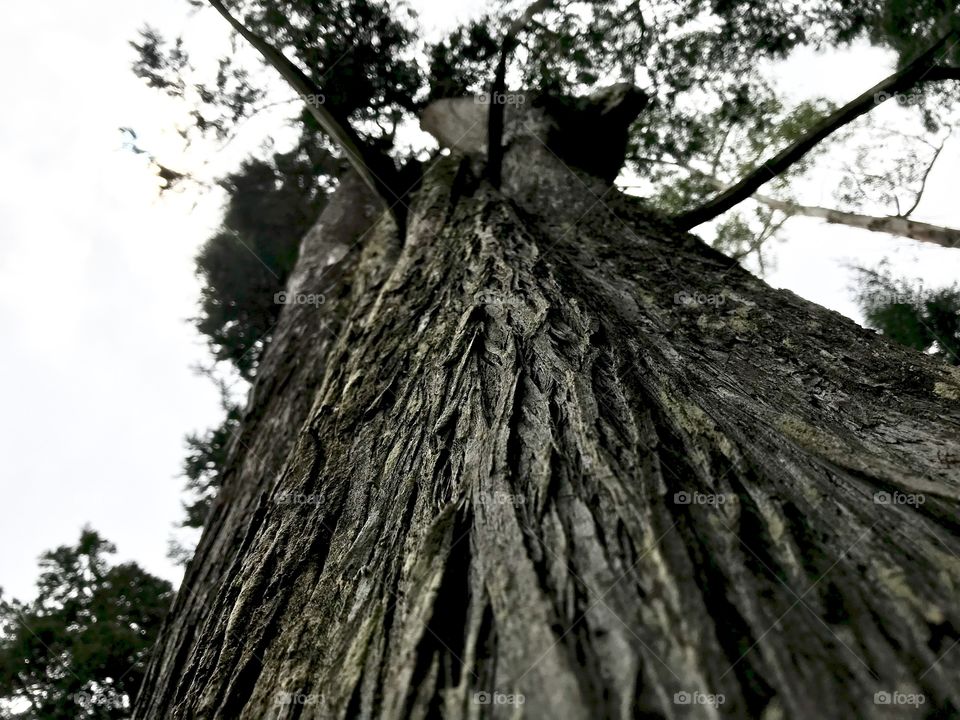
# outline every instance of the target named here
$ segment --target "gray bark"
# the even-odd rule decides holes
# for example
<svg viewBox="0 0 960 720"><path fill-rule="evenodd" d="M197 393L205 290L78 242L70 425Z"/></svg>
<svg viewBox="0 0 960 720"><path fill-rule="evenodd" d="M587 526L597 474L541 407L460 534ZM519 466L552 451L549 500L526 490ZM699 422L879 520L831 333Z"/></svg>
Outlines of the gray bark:
<svg viewBox="0 0 960 720"><path fill-rule="evenodd" d="M651 215L641 202L563 164L538 136L515 136L505 155L501 191L483 181L476 162L454 154L433 164L414 198L403 248L359 182L346 182L305 244L295 288L328 296L324 306L287 306L267 353L221 494L149 667L136 718L415 718L950 717L960 708L959 538L960 374L786 291L774 290L710 248ZM876 704L877 692L923 694L923 705ZM722 694L722 705L699 702Z"/></svg>

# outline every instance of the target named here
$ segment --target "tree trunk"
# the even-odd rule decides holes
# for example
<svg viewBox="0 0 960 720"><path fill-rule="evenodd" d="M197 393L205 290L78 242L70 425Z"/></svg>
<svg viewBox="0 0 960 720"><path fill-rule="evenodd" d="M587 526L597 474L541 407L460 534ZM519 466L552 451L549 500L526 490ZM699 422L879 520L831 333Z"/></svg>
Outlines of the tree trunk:
<svg viewBox="0 0 960 720"><path fill-rule="evenodd" d="M454 154L433 164L414 198L404 247L358 180L346 180L304 246L291 292L325 294L325 305L287 305L262 366L223 488L149 668L136 711L136 718L401 718L948 717L960 707L960 568L959 373L785 291L772 289L702 242L651 216L641 202L564 165L537 137L515 137L504 158L502 191L480 180L474 162Z"/></svg>

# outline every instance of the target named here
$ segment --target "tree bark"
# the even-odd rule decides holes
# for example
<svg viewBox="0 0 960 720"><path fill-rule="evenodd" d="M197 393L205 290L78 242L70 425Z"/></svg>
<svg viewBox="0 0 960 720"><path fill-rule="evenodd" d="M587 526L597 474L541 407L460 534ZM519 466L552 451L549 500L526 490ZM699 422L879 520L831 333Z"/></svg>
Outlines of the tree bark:
<svg viewBox="0 0 960 720"><path fill-rule="evenodd" d="M475 162L452 154L430 168L414 198L403 248L359 181L346 181L305 245L294 283L297 292L326 294L324 306L287 306L265 358L223 488L148 670L136 718L752 718L949 717L960 707L959 535L960 374L786 291L774 290L698 240L650 214L641 201L566 166L536 137L519 137L506 149L501 190L487 184ZM924 704L901 702L922 693Z"/></svg>

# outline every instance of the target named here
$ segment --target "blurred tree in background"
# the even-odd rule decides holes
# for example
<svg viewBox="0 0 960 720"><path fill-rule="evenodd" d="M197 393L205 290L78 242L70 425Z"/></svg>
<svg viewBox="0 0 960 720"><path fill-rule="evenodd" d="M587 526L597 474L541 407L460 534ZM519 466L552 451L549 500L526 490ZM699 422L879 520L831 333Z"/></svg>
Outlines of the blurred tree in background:
<svg viewBox="0 0 960 720"><path fill-rule="evenodd" d="M857 293L857 299L869 325L899 343L936 356L948 364L960 365L960 285L924 291L921 284L894 276L886 265L876 269L858 269L861 280Z"/></svg>
<svg viewBox="0 0 960 720"><path fill-rule="evenodd" d="M75 546L62 546L41 556L36 598L29 602L0 599L0 715L27 720L109 720L129 717L132 703L141 684L148 654L173 597L171 584L146 572L134 562L111 565L107 556L115 553L115 546L87 527Z"/></svg>
<svg viewBox="0 0 960 720"><path fill-rule="evenodd" d="M285 288L287 279L297 259L300 241L322 210L329 186L319 179L336 173L336 161L325 148L317 144L314 133L304 132L300 142L292 151L274 154L269 160L250 159L219 183L228 195L221 229L204 244L197 257L197 271L202 283L199 315L194 321L199 332L208 338L215 361L229 361L247 381L255 374L257 363L281 308L274 296Z"/></svg>

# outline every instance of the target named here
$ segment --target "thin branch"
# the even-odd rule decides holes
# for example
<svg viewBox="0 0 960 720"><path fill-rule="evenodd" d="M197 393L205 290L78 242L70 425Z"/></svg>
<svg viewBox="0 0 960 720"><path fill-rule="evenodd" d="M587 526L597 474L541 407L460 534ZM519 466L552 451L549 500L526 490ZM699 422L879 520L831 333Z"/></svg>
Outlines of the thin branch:
<svg viewBox="0 0 960 720"><path fill-rule="evenodd" d="M732 258L740 262L751 253L755 251L759 251L764 242L768 239L773 223L773 214L771 213L760 232L756 235L754 239L744 251L734 254ZM762 253L758 252L758 261L763 273L763 266ZM783 225L783 221L780 221L774 231Z"/></svg>
<svg viewBox="0 0 960 720"><path fill-rule="evenodd" d="M939 39L929 48L911 62L816 124L806 135L792 143L774 157L762 163L745 177L702 206L677 217L676 222L681 229L688 230L714 218L750 197L764 184L783 173L830 135L859 117L890 96L907 91L923 82L955 79L954 73L944 74L945 66L935 66L935 62L947 41L954 35L952 30Z"/></svg>
<svg viewBox="0 0 960 720"><path fill-rule="evenodd" d="M938 158L941 153L949 135L948 134L936 149L922 177L920 188L911 207L905 213L898 213L901 217L906 218L910 216L919 204L925 191L928 178Z"/></svg>
<svg viewBox="0 0 960 720"><path fill-rule="evenodd" d="M219 153L226 149L239 136L242 125L264 111L280 105L301 101L301 97L272 102L256 107L248 114L241 118L231 133L221 145L217 148L215 152Z"/></svg>
<svg viewBox="0 0 960 720"><path fill-rule="evenodd" d="M341 117L320 103L307 100L312 96L315 100L323 96L321 89L315 82L265 39L250 30L230 13L221 0L208 0L209 4L243 37L260 52L268 64L272 66L305 102L310 112L330 138L343 150L349 161L360 177L375 193L381 197L402 233L405 221L405 210L397 172L391 160L364 143L345 117Z"/></svg>
<svg viewBox="0 0 960 720"><path fill-rule="evenodd" d="M728 140L732 132L734 126L731 122L726 129L720 143L719 143L711 165L711 172L715 174L719 166L722 154L725 149Z"/></svg>
<svg viewBox="0 0 960 720"><path fill-rule="evenodd" d="M847 226L926 242L948 248L960 248L960 229L953 228L909 219L906 215L890 216L874 216L849 212L818 206L809 205L783 200L759 193L754 193L750 198L774 210L778 210L788 217L801 216L818 218L832 224L841 224ZM689 164L653 158L641 158L645 161L677 167L704 178L720 190L730 187L716 176Z"/></svg>
<svg viewBox="0 0 960 720"><path fill-rule="evenodd" d="M499 187L501 178L503 153L502 142L504 127L506 82L505 77L508 58L516 48L519 35L535 16L553 5L553 0L535 0L508 28L501 44L494 80L492 84L489 99L490 105L488 121L487 166L486 170L488 179L495 187Z"/></svg>

